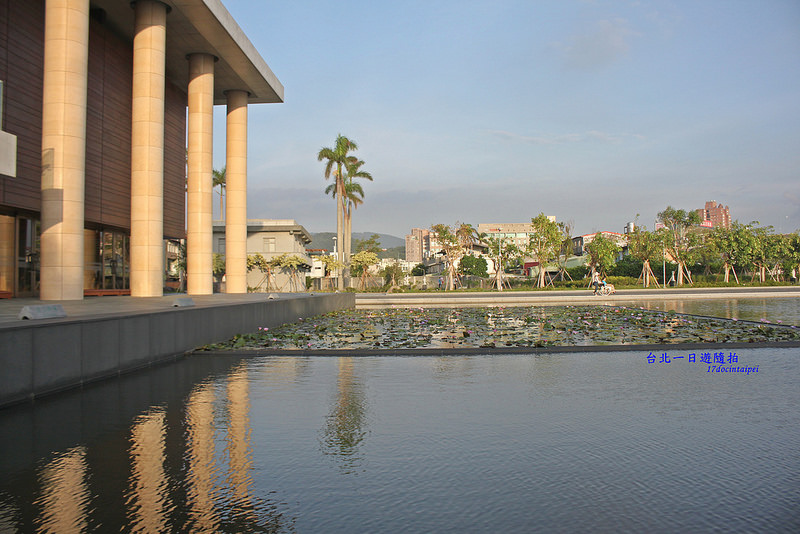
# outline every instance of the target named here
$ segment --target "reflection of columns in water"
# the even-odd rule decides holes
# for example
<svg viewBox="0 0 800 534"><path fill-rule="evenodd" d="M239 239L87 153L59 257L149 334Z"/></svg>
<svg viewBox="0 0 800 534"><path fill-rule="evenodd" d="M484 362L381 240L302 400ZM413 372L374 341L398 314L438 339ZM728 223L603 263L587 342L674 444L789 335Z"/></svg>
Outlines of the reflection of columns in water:
<svg viewBox="0 0 800 534"><path fill-rule="evenodd" d="M214 498L216 477L214 465L214 396L213 384L202 384L195 389L187 401L187 447L188 463L187 484L189 513L191 526L190 530L200 532L215 532L219 523L219 519L214 509Z"/></svg>
<svg viewBox="0 0 800 534"><path fill-rule="evenodd" d="M162 411L144 415L134 424L131 433L130 459L131 463L131 486L128 504L129 522L133 532L167 532L167 511L173 507L169 504L168 482L164 468L165 456L165 415Z"/></svg>
<svg viewBox="0 0 800 534"><path fill-rule="evenodd" d="M87 514L90 497L87 481L86 451L79 446L69 450L42 469L40 474L41 496L35 504L41 506L41 513L37 521L37 532L52 533L75 532L84 532L88 530Z"/></svg>
<svg viewBox="0 0 800 534"><path fill-rule="evenodd" d="M249 420L249 381L246 367L242 367L229 375L227 387L229 420L228 432L229 482L235 505L246 507L251 504L251 490L253 482L251 477L252 465L251 428Z"/></svg>

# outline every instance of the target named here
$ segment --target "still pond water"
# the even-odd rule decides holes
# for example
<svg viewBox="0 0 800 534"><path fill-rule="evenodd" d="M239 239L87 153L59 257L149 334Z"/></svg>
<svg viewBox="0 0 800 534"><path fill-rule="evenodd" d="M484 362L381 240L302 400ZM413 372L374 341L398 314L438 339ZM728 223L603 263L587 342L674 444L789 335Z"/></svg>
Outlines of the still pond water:
<svg viewBox="0 0 800 534"><path fill-rule="evenodd" d="M724 349L725 368L759 367L757 372L709 372L707 363L688 360L689 353L666 348L669 364L645 351L430 357L277 357L201 356L0 412L0 532L767 532L798 532L800 523L800 349Z"/></svg>

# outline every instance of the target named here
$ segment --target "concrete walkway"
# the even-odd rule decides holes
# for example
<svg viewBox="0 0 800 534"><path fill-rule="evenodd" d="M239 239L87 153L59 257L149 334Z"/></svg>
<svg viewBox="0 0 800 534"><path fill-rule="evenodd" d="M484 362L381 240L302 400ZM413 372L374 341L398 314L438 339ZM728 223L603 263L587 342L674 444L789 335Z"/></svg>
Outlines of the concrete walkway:
<svg viewBox="0 0 800 534"><path fill-rule="evenodd" d="M800 298L800 286L780 286L776 287L697 288L635 289L618 290L613 296L595 296L590 289L580 290L509 291L497 292L455 292L399 293L395 294L379 293L361 293L356 295L356 307L364 309L397 306L412 306L428 307L514 305L613 304L648 301L716 299L769 298Z"/></svg>
<svg viewBox="0 0 800 534"><path fill-rule="evenodd" d="M160 297L151 297L135 298L128 296L87 297L79 301L41 301L35 298L0 299L0 328L27 324L31 321L17 319L24 305L60 304L67 314L67 319L47 319L47 321L62 321L71 319L122 316L130 316L172 310L176 299L191 298L195 308L203 308L241 304L246 304L268 300L268 294L262 293L235 294L219 294L196 296L189 296L185 294L172 294ZM309 293L272 293L281 300L307 297Z"/></svg>

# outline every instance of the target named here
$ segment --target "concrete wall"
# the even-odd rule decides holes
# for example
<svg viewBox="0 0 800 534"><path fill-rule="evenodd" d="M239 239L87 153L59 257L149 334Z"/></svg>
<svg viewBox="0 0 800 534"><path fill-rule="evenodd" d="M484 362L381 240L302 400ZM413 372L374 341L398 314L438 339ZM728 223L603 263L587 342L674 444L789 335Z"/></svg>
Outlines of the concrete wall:
<svg viewBox="0 0 800 534"><path fill-rule="evenodd" d="M0 328L0 407L71 388L171 359L199 346L228 339L235 334L256 331L258 327L272 327L306 317L355 306L354 293L341 293L206 307L173 308L169 310L120 316L53 321Z"/></svg>

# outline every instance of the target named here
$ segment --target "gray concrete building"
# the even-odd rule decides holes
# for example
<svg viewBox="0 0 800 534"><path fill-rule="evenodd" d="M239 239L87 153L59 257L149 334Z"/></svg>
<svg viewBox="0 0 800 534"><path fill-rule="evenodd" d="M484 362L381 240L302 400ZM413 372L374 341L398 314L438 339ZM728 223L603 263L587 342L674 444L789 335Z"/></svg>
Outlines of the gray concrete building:
<svg viewBox="0 0 800 534"><path fill-rule="evenodd" d="M275 267L265 272L256 267L250 269L247 274L247 287L256 291L304 291L305 276L313 262L305 247L313 241L310 233L293 219L248 219L247 224L247 257L252 261L259 256L268 262L282 255L297 256L306 263L299 272L292 273L289 269ZM213 253L226 255L227 249L225 222L215 221L213 225Z"/></svg>

